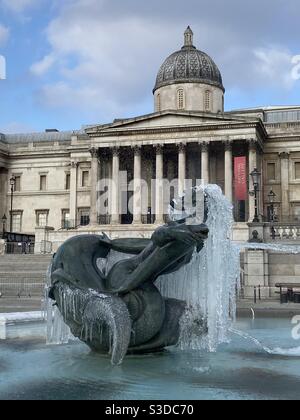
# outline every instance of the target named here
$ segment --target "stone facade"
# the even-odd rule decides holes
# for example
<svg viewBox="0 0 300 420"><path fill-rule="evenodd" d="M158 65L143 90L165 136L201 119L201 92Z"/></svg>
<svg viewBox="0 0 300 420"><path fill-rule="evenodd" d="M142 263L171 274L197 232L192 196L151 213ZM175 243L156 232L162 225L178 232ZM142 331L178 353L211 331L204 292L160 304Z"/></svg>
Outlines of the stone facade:
<svg viewBox="0 0 300 420"><path fill-rule="evenodd" d="M2 158L0 173L1 217L6 213L9 225L11 197L9 180L13 176L18 179L13 196L13 215L21 215L13 221L20 232L34 234L36 226L46 224L58 231L64 227L64 222L70 221L70 228L92 226L100 229L111 224L117 231L122 224L130 226L131 222L119 214L120 197L110 196L111 211L105 221L96 210L97 197L96 187L99 179L112 176L115 180L119 171L127 170L132 180L141 178L150 184L152 178L203 179L207 182L219 184L228 198L235 204L233 158L242 155L246 155L249 174L254 168L260 169L263 175L261 188L260 215L267 217L269 204L268 195L271 187L276 194L274 206L277 218L283 221L297 221L300 204L300 169L300 150L299 146L300 122L270 124L252 111L242 117L234 113L212 114L174 110L161 112L126 120L118 120L108 125L92 126L77 132L3 136L0 145ZM246 204L244 217L237 216L237 238L248 239L248 234L242 226L254 217L253 201L250 196ZM145 220L146 214L139 214L137 209L132 223L141 225L154 223L156 219ZM157 196L156 204L150 201L151 214L162 221L164 214L156 214L159 201ZM252 188L250 174L247 187Z"/></svg>

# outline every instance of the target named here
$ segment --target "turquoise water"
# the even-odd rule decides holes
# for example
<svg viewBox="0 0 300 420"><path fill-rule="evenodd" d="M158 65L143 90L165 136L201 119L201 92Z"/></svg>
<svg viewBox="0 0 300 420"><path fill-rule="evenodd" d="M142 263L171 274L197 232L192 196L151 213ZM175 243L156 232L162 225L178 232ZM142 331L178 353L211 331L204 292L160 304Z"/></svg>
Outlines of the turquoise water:
<svg viewBox="0 0 300 420"><path fill-rule="evenodd" d="M56 347L47 347L41 339L11 340L0 342L0 399L88 399L93 400L106 399L110 400L145 399L167 400L178 399L300 399L300 341L293 340L291 332L293 327L289 319L259 319L253 322L249 320L240 320L234 327L250 334L271 350L277 348L276 352L281 354L269 354L255 343L234 334L230 344L222 346L217 353L185 352L173 350L153 355L128 357L120 367L112 367L108 357L92 354L85 345L78 343ZM295 356L289 356L291 347Z"/></svg>

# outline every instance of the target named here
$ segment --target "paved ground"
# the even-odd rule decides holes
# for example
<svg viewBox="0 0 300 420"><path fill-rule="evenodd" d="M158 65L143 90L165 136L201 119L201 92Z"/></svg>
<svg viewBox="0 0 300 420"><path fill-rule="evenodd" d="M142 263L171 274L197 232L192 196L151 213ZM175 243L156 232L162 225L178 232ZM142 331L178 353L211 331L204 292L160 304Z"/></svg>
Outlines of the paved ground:
<svg viewBox="0 0 300 420"><path fill-rule="evenodd" d="M0 313L8 313L21 312L40 311L41 309L41 305L42 303L40 298L20 298L22 299L16 298L0 298Z"/></svg>

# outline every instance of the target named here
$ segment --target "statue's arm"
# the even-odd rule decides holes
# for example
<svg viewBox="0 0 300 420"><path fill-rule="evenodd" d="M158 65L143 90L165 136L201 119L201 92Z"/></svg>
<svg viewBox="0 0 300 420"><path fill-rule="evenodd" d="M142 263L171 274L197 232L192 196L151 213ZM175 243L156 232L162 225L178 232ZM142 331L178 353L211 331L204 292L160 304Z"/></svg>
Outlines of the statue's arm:
<svg viewBox="0 0 300 420"><path fill-rule="evenodd" d="M194 250L191 250L187 255L180 260L177 261L173 264L165 271L160 275L164 275L171 274L179 270L183 267L187 265L191 262L193 256Z"/></svg>
<svg viewBox="0 0 300 420"><path fill-rule="evenodd" d="M128 254L137 255L144 251L148 246L151 242L151 239L145 239L134 238L130 239L116 239L111 241L111 249L118 252Z"/></svg>

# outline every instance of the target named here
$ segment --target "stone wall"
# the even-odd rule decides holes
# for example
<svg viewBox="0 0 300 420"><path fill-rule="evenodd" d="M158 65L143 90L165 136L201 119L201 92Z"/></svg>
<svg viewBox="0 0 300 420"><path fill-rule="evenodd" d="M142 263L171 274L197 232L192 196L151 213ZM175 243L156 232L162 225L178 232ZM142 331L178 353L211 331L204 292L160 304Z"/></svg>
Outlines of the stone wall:
<svg viewBox="0 0 300 420"><path fill-rule="evenodd" d="M224 95L223 91L219 88L210 85L195 83L183 83L181 84L177 84L165 86L159 89L155 93L155 97L156 111L158 111L158 101L160 104L160 111L169 110L178 110L177 97L178 89L184 89L184 110L191 111L197 111L204 112L209 110L205 110L205 92L208 91L211 93L211 106L209 111L216 114L224 112L224 105L223 101ZM159 95L159 101L157 100Z"/></svg>

